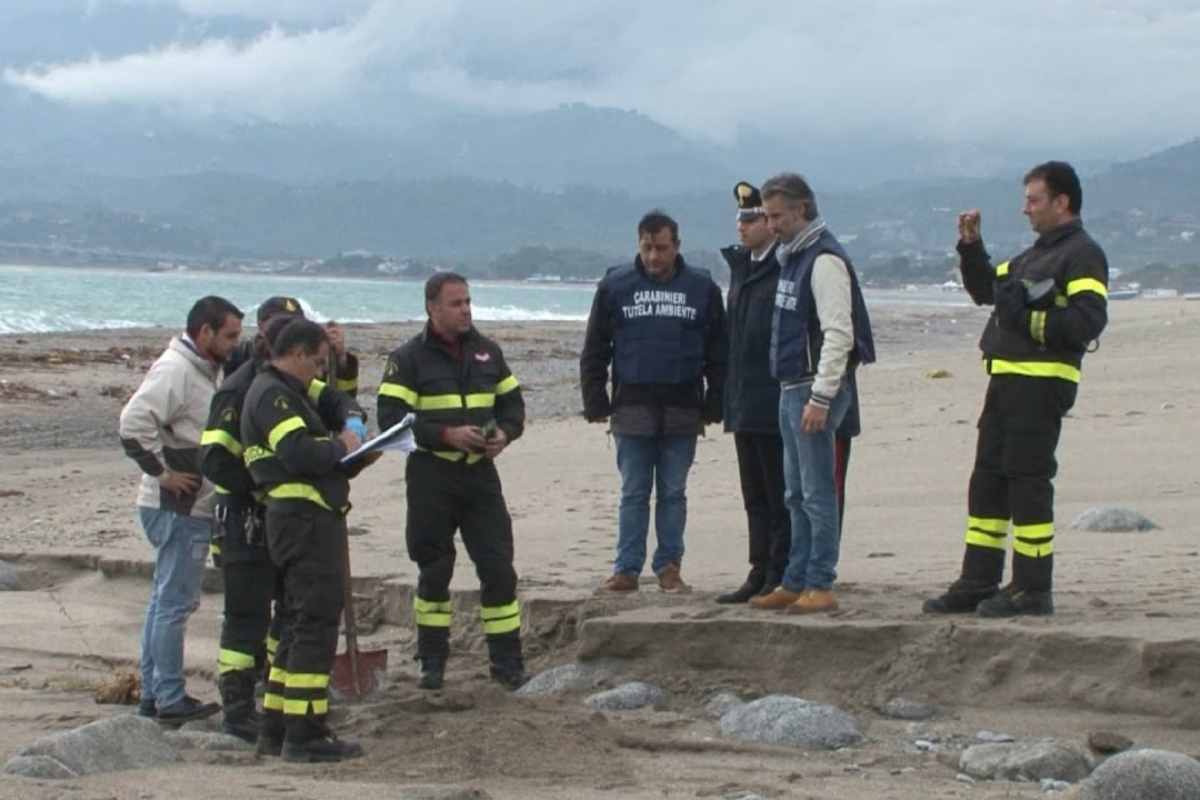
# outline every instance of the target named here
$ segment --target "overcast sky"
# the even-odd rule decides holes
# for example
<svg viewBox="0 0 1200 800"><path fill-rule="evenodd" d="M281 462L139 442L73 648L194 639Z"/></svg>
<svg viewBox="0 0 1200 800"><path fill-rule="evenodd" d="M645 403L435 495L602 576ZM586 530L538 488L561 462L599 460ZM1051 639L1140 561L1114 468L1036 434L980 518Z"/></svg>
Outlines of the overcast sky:
<svg viewBox="0 0 1200 800"><path fill-rule="evenodd" d="M396 103L490 111L537 110L575 101L638 110L689 135L728 143L742 126L758 127L784 137L862 135L874 132L944 141L1052 146L1088 152L1147 151L1200 136L1200 0L1011 0L984 4L959 0L810 0L794 3L709 3L631 0L518 0L511 2L364 0L7 0L3 36L22 37L20 8L56 5L66 14L101 15L119 5L148 15L170 5L194 20L223 14L257 21L256 36L143 41L123 54L93 56L86 47L65 61L3 65L6 82L66 104L129 103L166 107L185 113L250 113L281 121L312 119L384 94Z"/></svg>

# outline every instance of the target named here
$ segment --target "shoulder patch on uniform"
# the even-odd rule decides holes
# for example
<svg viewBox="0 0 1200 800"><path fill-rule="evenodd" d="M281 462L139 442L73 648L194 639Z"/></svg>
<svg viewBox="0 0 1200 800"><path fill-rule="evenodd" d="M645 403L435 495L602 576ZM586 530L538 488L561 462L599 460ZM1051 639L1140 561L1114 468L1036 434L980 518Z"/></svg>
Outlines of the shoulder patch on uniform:
<svg viewBox="0 0 1200 800"><path fill-rule="evenodd" d="M474 358L478 361L482 363L488 362L491 358L491 354L485 351L482 351L474 353Z"/></svg>
<svg viewBox="0 0 1200 800"><path fill-rule="evenodd" d="M385 370L385 377L394 377L398 373L399 369L398 365L395 360L389 360Z"/></svg>
<svg viewBox="0 0 1200 800"><path fill-rule="evenodd" d="M231 407L226 409L221 415L221 420L224 422L236 422L238 415L237 409Z"/></svg>
<svg viewBox="0 0 1200 800"><path fill-rule="evenodd" d="M290 406L286 397L281 394L274 399L273 404L276 408L282 411L286 411L290 410Z"/></svg>

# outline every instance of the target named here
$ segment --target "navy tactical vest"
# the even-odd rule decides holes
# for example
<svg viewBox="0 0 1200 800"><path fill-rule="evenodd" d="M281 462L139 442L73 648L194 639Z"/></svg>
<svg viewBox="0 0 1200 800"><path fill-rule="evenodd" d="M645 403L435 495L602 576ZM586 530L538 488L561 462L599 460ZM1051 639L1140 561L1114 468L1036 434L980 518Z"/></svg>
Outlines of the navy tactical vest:
<svg viewBox="0 0 1200 800"><path fill-rule="evenodd" d="M791 256L781 268L773 319L770 362L772 376L781 382L792 382L813 376L818 368L823 339L812 290L812 269L818 255L829 254L839 257L846 265L850 277L852 300L851 307L854 343L849 357L848 368L875 361L875 352L869 317L857 277L850 260L837 240L828 230L823 230L812 244Z"/></svg>
<svg viewBox="0 0 1200 800"><path fill-rule="evenodd" d="M632 264L612 271L604 279L609 315L614 333L613 371L616 384L683 384L699 380L702 374L712 279L706 271L689 267L679 258L676 273L669 282L661 283L652 279Z"/></svg>

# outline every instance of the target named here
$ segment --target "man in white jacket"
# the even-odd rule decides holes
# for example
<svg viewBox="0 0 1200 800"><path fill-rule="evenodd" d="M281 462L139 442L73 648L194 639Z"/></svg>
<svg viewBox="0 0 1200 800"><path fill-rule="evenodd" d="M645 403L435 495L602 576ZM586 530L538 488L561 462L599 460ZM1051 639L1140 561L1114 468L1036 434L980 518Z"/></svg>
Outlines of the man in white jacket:
<svg viewBox="0 0 1200 800"><path fill-rule="evenodd" d="M124 450L143 472L137 503L141 525L155 552L155 572L141 640L142 698L138 712L170 725L214 715L220 709L216 703L203 703L186 694L183 667L184 638L187 620L198 606L202 574L210 540L213 486L200 476L200 442L223 362L240 340L242 313L226 299L209 295L197 301L188 314L186 333L172 339L121 412L119 431Z"/></svg>

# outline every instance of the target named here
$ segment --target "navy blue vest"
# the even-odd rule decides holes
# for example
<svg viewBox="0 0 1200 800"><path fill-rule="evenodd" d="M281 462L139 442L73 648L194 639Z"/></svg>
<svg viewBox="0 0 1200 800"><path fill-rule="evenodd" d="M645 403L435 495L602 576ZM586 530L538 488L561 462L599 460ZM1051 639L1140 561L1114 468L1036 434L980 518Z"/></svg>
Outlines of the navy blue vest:
<svg viewBox="0 0 1200 800"><path fill-rule="evenodd" d="M613 373L616 384L680 384L698 381L702 375L712 279L706 271L688 267L680 258L676 273L667 284L654 281L632 264L612 270L603 280L614 337Z"/></svg>
<svg viewBox="0 0 1200 800"><path fill-rule="evenodd" d="M850 277L854 344L849 357L848 368L875 361L875 352L869 317L855 271L848 256L832 234L824 229L814 243L798 253L793 253L781 270L777 291L772 328L770 363L772 376L782 383L800 380L814 375L818 367L823 339L812 290L812 268L818 256L825 254L835 255L845 262Z"/></svg>

